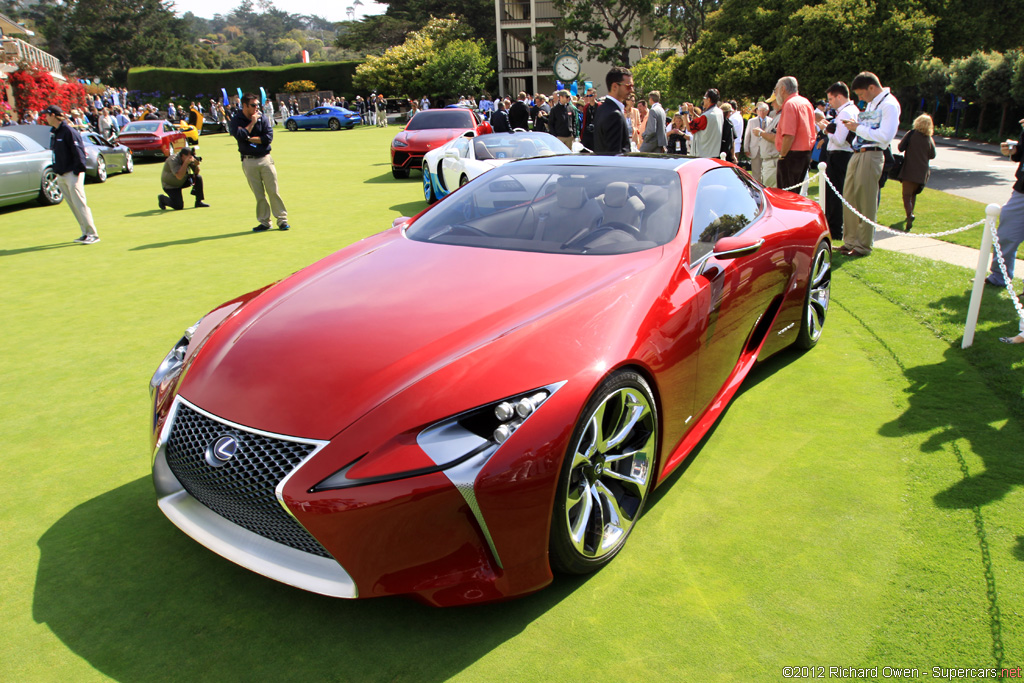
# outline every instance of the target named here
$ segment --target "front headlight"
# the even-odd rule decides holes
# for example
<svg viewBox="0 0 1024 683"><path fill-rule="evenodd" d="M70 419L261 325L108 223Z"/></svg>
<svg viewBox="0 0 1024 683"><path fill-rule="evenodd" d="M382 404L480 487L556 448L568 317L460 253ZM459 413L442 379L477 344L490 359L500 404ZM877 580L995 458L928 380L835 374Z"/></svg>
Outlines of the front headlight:
<svg viewBox="0 0 1024 683"><path fill-rule="evenodd" d="M202 320L202 318L193 325L185 330L184 334L172 348L160 364L150 381L150 391L151 399L163 394L176 379L180 373L183 366L188 347L194 333Z"/></svg>
<svg viewBox="0 0 1024 683"><path fill-rule="evenodd" d="M563 381L488 404L440 421L422 430L416 437L417 446L434 462L434 466L363 478L349 476L350 471L360 463L365 455L354 461L313 487L313 491L348 488L437 472L474 459L486 462L510 436L524 424L565 382Z"/></svg>
<svg viewBox="0 0 1024 683"><path fill-rule="evenodd" d="M404 148L409 146L407 142L398 139L394 139L396 140L393 140L392 146L398 148Z"/></svg>

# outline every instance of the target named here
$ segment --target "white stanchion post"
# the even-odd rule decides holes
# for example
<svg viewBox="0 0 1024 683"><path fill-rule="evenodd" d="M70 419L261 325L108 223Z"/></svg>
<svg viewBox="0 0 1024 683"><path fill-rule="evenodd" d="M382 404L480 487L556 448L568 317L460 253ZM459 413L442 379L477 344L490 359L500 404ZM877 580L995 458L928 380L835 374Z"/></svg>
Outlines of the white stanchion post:
<svg viewBox="0 0 1024 683"><path fill-rule="evenodd" d="M992 232L1000 215L1001 206L994 204L989 204L986 208L986 219L969 307L961 348L966 349L972 345L980 308L981 301L984 288L984 280L987 276L988 266L992 256Z"/></svg>
<svg viewBox="0 0 1024 683"><path fill-rule="evenodd" d="M800 187L800 194L805 197L808 195L810 175L809 170L803 180Z"/></svg>
<svg viewBox="0 0 1024 683"><path fill-rule="evenodd" d="M827 163L821 161L818 166L819 182L819 203L822 210L824 213L826 210L826 192L827 188L826 177Z"/></svg>

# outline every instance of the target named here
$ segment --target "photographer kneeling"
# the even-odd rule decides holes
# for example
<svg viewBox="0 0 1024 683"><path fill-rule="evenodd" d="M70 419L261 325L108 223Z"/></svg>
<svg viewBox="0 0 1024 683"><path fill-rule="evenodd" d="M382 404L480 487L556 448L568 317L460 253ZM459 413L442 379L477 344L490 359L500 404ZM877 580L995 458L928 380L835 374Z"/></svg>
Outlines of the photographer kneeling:
<svg viewBox="0 0 1024 683"><path fill-rule="evenodd" d="M185 147L177 153L171 156L166 160L162 172L161 181L165 194L158 195L158 203L161 210L169 207L175 210L181 210L184 206L182 192L183 188L192 186L191 194L195 196L195 207L209 207L204 201L203 179L200 173L200 162L203 160L195 155L195 148Z"/></svg>

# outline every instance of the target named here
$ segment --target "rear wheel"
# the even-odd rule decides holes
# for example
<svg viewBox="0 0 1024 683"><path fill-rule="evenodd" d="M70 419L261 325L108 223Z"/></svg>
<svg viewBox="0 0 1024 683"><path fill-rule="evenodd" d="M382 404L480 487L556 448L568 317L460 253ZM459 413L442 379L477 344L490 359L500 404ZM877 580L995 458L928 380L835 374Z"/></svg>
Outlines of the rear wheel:
<svg viewBox="0 0 1024 683"><path fill-rule="evenodd" d="M459 186L460 187L466 185L469 181L468 177L464 174L460 177Z"/></svg>
<svg viewBox="0 0 1024 683"><path fill-rule="evenodd" d="M105 159L102 155L99 155L97 161L97 165L96 182L102 183L106 181L108 176L106 164Z"/></svg>
<svg viewBox="0 0 1024 683"><path fill-rule="evenodd" d="M588 401L574 430L559 479L551 525L549 555L552 568L565 573L580 574L592 572L607 564L621 550L642 510L652 487L658 437L658 422L656 404L649 386L642 376L632 371L622 371L604 380Z"/></svg>
<svg viewBox="0 0 1024 683"><path fill-rule="evenodd" d="M288 120L285 124L286 129L293 132L298 129L296 122L292 120Z"/></svg>
<svg viewBox="0 0 1024 683"><path fill-rule="evenodd" d="M62 191L57 179L57 174L49 167L45 169L41 183L39 202L44 205L55 205L60 203L63 199Z"/></svg>
<svg viewBox="0 0 1024 683"><path fill-rule="evenodd" d="M808 350L814 347L820 338L823 328L830 299L831 267L831 252L827 242L822 242L816 249L809 276L800 329L795 345L801 349Z"/></svg>
<svg viewBox="0 0 1024 683"><path fill-rule="evenodd" d="M336 118L331 118L328 123L328 127L333 131L337 131L340 130L340 123Z"/></svg>

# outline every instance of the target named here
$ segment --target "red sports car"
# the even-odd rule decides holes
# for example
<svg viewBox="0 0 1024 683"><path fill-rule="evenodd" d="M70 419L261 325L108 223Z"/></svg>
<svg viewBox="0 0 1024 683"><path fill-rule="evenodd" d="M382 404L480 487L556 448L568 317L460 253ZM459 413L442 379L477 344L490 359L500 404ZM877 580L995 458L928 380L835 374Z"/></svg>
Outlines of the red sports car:
<svg viewBox="0 0 1024 683"><path fill-rule="evenodd" d="M133 156L143 156L168 157L187 145L186 135L169 121L159 120L129 122L121 131L118 138L119 143L131 149Z"/></svg>
<svg viewBox="0 0 1024 683"><path fill-rule="evenodd" d="M206 315L179 340L152 378L154 477L160 508L173 523L211 550L258 573L309 591L346 598L407 594L434 605L478 603L530 593L552 582L553 572L584 573L600 568L621 550L655 487L680 465L716 420L756 361L791 344L809 350L820 338L830 298L830 236L819 206L796 194L761 187L736 167L717 160L641 156L565 157L515 161L481 176L436 205L270 286L234 299Z"/></svg>
<svg viewBox="0 0 1024 683"><path fill-rule="evenodd" d="M491 126L474 111L463 108L445 108L418 112L407 125L393 140L391 146L392 173L395 178L408 178L410 169L421 169L423 156L429 151L444 144L468 131L475 131L477 135L487 134L493 132Z"/></svg>

